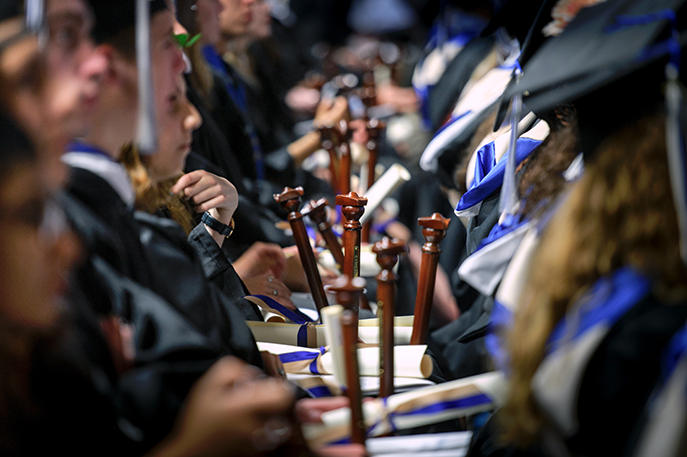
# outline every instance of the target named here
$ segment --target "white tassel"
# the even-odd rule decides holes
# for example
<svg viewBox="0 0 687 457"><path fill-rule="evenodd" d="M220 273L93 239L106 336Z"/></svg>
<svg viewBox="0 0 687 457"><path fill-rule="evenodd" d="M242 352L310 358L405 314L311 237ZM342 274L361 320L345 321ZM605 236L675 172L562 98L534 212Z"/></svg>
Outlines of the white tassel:
<svg viewBox="0 0 687 457"><path fill-rule="evenodd" d="M136 0L136 45L138 76L139 106L136 145L140 155L153 155L157 149L157 129L155 112L154 91L152 76L152 61L150 39L150 12L148 0Z"/></svg>

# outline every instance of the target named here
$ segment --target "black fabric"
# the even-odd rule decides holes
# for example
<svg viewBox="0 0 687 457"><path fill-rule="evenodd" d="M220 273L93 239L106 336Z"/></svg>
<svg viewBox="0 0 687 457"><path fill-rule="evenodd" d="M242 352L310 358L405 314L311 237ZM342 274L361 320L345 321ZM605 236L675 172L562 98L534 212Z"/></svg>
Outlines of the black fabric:
<svg viewBox="0 0 687 457"><path fill-rule="evenodd" d="M119 382L122 410L131 427L126 427L133 440L144 442L143 447L152 446L168 433L175 417L191 385L222 355L234 355L262 369L262 361L252 336L239 309L205 278L201 265L180 227L171 221L141 213L131 214L113 189L99 177L85 170L75 170L64 209L76 230L82 237L88 253L85 264L81 267L77 287L82 287L94 310L105 315L116 314L129 320L135 327L136 370L126 374ZM144 278L135 277L139 272L144 272Z"/></svg>
<svg viewBox="0 0 687 457"><path fill-rule="evenodd" d="M652 294L646 297L623 317L612 329L598 348L589 363L580 387L577 410L580 426L578 433L567 443L573 453L592 457L597 456L620 455L624 444L629 442L634 423L640 416L661 373L661 355L671 337L682 328L687 317L687 303L665 304Z"/></svg>
<svg viewBox="0 0 687 457"><path fill-rule="evenodd" d="M187 93L191 102L197 107L204 120L202 126L194 132L193 143L194 152L187 158L185 170L203 169L228 179L236 188L239 195L239 204L234 216L236 227L232 236L225 245L225 252L228 252L231 259L235 259L256 241L271 242L284 247L294 244L293 238L284 234L285 233L274 225L281 220L281 208L277 208L273 200L268 206L262 205L258 193L254 191L252 181L242 174L237 157L225 134L214 119L202 98L189 84ZM222 83L216 80L217 85Z"/></svg>
<svg viewBox="0 0 687 457"><path fill-rule="evenodd" d="M243 297L250 294L245 285L232 266L227 257L207 231L203 224L199 224L188 236L188 242L194 249L199 258L205 277L239 308L247 320L258 321L264 320L260 311L255 304Z"/></svg>
<svg viewBox="0 0 687 457"><path fill-rule="evenodd" d="M566 441L571 455L598 456L629 455L625 445L632 444L631 434L636 431L636 422L641 419L643 410L661 374L662 355L671 337L682 328L687 317L687 303L673 304L662 303L654 294L649 294L616 323L597 348L589 362L582 379L577 401L577 416L579 420L579 429L575 436ZM483 429L470 452L470 457L485 456L555 456L545 440L525 450L514 449L499 442L497 421L490 420L487 427Z"/></svg>
<svg viewBox="0 0 687 457"><path fill-rule="evenodd" d="M441 77L429 94L429 116L433 130L437 130L450 116L465 86L470 79L476 67L487 57L494 47L494 37L478 37L467 43L449 64Z"/></svg>
<svg viewBox="0 0 687 457"><path fill-rule="evenodd" d="M436 355L438 364L447 380L458 379L486 372L492 369L484 341L486 331L494 301L493 297L479 295L469 308L462 312L459 318L438 330L431 333L428 342L429 349Z"/></svg>

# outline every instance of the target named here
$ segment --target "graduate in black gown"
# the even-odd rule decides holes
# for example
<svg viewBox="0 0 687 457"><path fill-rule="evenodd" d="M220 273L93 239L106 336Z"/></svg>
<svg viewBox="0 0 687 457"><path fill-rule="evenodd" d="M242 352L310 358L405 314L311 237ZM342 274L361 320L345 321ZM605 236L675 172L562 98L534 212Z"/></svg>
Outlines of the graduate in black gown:
<svg viewBox="0 0 687 457"><path fill-rule="evenodd" d="M510 395L505 405L479 439L472 455L630 455L643 411L664 370L663 358L675 333L682 329L687 318L686 266L678 248L682 242L677 214L684 214L684 196L683 173L669 172L684 159L680 101L677 69L682 67L677 40L666 46L673 30L679 38L684 2L609 2L583 10L562 35L543 47L526 68L518 90L530 92L526 102L534 108L569 100L576 107L586 170L548 226L533 260L529 278L503 343L510 380ZM561 59L567 61L554 72L543 71ZM654 51L652 60L646 58L648 50Z"/></svg>

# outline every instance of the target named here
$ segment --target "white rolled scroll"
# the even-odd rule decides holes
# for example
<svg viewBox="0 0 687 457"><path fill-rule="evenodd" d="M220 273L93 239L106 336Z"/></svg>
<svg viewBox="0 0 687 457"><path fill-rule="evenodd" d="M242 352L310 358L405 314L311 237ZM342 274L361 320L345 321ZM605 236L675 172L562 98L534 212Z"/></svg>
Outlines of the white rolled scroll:
<svg viewBox="0 0 687 457"><path fill-rule="evenodd" d="M414 318L413 314L409 316L394 316L394 328L403 327L413 327ZM372 327L379 328L379 318L369 318L367 319L359 319L359 326L366 327Z"/></svg>
<svg viewBox="0 0 687 457"><path fill-rule="evenodd" d="M256 341L261 342L266 342L299 346L310 348L315 348L326 345L326 340L323 326L317 325L310 323L301 325L288 323L262 322L246 321Z"/></svg>
<svg viewBox="0 0 687 457"><path fill-rule="evenodd" d="M246 321L256 341L281 344L311 348L316 348L329 345L324 325L308 324L303 325L290 323ZM379 345L379 327L363 325L359 327L359 338L364 344ZM397 326L394 331L395 345L409 345L413 327L407 326ZM332 308L328 306L322 310Z"/></svg>
<svg viewBox="0 0 687 457"><path fill-rule="evenodd" d="M433 386L393 395L385 399L381 398L363 403L363 413L369 436L377 436L397 430L403 430L441 422L476 413L493 409L503 404L507 393L507 386L505 378L501 372L491 372ZM346 407L324 413L319 424L303 424L303 434L310 445L314 447L332 443L346 442L350 435L350 409Z"/></svg>
<svg viewBox="0 0 687 457"><path fill-rule="evenodd" d="M365 208L365 212L360 219L360 223L363 224L369 220L378 206L403 183L410 180L411 176L407 169L399 164L394 164L383 174L367 192L365 196L368 202Z"/></svg>
<svg viewBox="0 0 687 457"><path fill-rule="evenodd" d="M324 375L336 373L334 353L325 348L313 349L294 346L259 342L258 347L260 351L266 351L279 356L287 373L313 374ZM425 354L427 346L420 345L412 346L395 346L394 351L394 372L396 376L408 378L429 378L433 371L433 364L429 355ZM375 347L358 348L359 376L379 376L379 349Z"/></svg>
<svg viewBox="0 0 687 457"><path fill-rule="evenodd" d="M340 305L332 305L322 309L322 318L325 329L325 334L329 343L331 364L329 373L334 375L337 382L342 386L346 386L346 368L345 361L343 331L341 320L344 308Z"/></svg>

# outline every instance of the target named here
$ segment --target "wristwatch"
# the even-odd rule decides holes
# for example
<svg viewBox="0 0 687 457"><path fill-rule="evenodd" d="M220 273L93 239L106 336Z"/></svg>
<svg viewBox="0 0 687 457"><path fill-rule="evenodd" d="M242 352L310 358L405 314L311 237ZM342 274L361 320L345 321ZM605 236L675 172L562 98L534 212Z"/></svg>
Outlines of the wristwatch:
<svg viewBox="0 0 687 457"><path fill-rule="evenodd" d="M231 236L234 230L235 226L233 216L229 225L224 224L213 217L210 213L206 211L202 214L201 222L205 224L208 227L227 238Z"/></svg>

